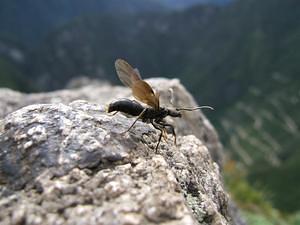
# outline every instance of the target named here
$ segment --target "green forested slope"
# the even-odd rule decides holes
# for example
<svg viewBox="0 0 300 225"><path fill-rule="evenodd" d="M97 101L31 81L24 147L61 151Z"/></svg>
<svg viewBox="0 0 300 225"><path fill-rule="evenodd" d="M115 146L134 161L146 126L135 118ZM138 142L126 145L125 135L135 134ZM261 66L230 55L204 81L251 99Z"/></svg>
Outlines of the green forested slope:
<svg viewBox="0 0 300 225"><path fill-rule="evenodd" d="M24 87L24 78L20 69L13 63L12 63L8 60L2 57L0 57L0 88L5 87L18 90L26 90L26 87Z"/></svg>
<svg viewBox="0 0 300 225"><path fill-rule="evenodd" d="M233 158L243 163L247 169L250 180L260 188L268 192L276 207L286 211L290 211L299 209L299 203L294 200L300 198L300 181L298 178L298 172L300 169L300 119L299 115L300 103L300 94L299 90L300 81L288 77L278 73L265 80L260 86L251 87L246 95L231 107L228 107L220 119L220 130L222 135L222 139L227 150L230 151Z"/></svg>
<svg viewBox="0 0 300 225"><path fill-rule="evenodd" d="M300 2L293 0L282 1L276 0L259 1L255 0L242 0L225 7L204 6L194 7L183 12L171 13L145 13L138 15L128 15L124 14L91 16L77 20L50 35L44 45L36 51L32 61L35 65L29 65L35 75L48 74L52 77L67 80L71 77L80 74L103 77L114 81L115 76L112 65L116 57L123 57L141 69L146 76L162 75L173 77L178 75L201 101L213 102L218 106L225 106L234 102L245 92L250 85L261 84L260 79L268 77L273 73L283 72L288 76L297 76L299 69L298 63L299 55L299 40ZM61 80L55 84L55 78L52 87L59 87ZM61 78L61 73L66 76Z"/></svg>

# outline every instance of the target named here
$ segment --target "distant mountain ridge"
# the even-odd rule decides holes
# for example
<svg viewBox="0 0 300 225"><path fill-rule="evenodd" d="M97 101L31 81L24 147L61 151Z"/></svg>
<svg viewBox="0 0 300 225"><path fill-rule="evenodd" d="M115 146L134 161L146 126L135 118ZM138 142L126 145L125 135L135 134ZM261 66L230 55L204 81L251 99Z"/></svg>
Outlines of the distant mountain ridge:
<svg viewBox="0 0 300 225"><path fill-rule="evenodd" d="M30 47L35 46L47 35L61 26L70 22L78 17L85 15L109 13L131 13L153 11L158 11L174 9L180 9L197 4L216 4L229 2L229 0L155 0L89 0L85 1L79 0L64 0L60 1L54 0L42 0L38 1L32 0L0 0L0 38L12 39Z"/></svg>
<svg viewBox="0 0 300 225"><path fill-rule="evenodd" d="M112 0L108 1L104 0L89 0L85 1L77 0L65 0L61 1L51 0L38 1L32 0L25 0L21 1L15 0L2 0L0 3L0 35L9 38L16 39L20 42L30 46L35 46L34 42L38 42L52 31L76 18L85 14L110 13L145 11L149 11L161 9L162 5L155 1L125 0Z"/></svg>
<svg viewBox="0 0 300 225"><path fill-rule="evenodd" d="M219 5L225 5L235 0L157 0L158 1L167 7L173 9L182 9L193 6L199 4L203 4L208 5L206 4Z"/></svg>

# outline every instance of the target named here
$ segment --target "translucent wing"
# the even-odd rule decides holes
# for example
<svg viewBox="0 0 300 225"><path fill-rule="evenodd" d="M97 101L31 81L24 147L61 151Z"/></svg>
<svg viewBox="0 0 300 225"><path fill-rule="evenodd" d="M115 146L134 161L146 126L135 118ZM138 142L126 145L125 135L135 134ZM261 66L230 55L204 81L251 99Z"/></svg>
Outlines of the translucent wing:
<svg viewBox="0 0 300 225"><path fill-rule="evenodd" d="M139 75L140 79L141 77L139 70L136 68L134 68L134 71Z"/></svg>
<svg viewBox="0 0 300 225"><path fill-rule="evenodd" d="M126 61L121 59L117 59L115 62L115 65L116 71L120 80L125 86L132 87L133 83L139 80L142 80L139 74L139 73L135 72L137 71L131 67Z"/></svg>
<svg viewBox="0 0 300 225"><path fill-rule="evenodd" d="M123 84L131 88L133 96L138 100L156 109L160 108L159 107L159 96L155 94L153 90L149 84L141 79L141 77L137 69L133 69L126 61L121 59L117 59L115 63L116 70L119 78Z"/></svg>
<svg viewBox="0 0 300 225"><path fill-rule="evenodd" d="M159 109L159 99L158 95L156 95L150 85L146 82L142 80L139 80L134 83L132 87L132 93L135 98L140 101L156 109Z"/></svg>

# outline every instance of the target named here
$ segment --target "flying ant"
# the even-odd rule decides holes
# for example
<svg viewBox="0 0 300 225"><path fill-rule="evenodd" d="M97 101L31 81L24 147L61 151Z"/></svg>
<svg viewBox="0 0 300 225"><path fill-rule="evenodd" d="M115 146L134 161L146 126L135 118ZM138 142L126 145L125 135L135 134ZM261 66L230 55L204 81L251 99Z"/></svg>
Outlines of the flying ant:
<svg viewBox="0 0 300 225"><path fill-rule="evenodd" d="M212 107L208 106L204 106L193 108L177 108L173 110L166 108L160 107L159 102L159 94L154 92L150 85L142 79L137 69L133 69L126 61L118 58L115 62L115 67L119 78L124 85L129 87L132 91L133 96L138 100L151 107L145 107L138 102L134 100L124 99L118 100L109 104L107 108L107 113L114 112L116 113L121 112L131 116L137 116L136 120L132 124L124 133L128 132L140 118L144 123L151 123L155 129L159 130L160 134L156 148L156 153L162 137L166 131L166 127L170 129L174 137L174 142L176 146L176 134L173 125L169 124L164 121L164 118L168 116L175 117L181 117L182 115L180 111L191 111L200 109L204 108L213 109Z"/></svg>

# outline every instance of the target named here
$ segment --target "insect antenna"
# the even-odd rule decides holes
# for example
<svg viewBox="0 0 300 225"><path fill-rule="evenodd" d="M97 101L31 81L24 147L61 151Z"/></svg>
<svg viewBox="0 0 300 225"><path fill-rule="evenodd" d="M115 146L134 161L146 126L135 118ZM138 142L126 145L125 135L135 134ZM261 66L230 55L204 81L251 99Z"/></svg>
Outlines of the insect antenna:
<svg viewBox="0 0 300 225"><path fill-rule="evenodd" d="M192 111L202 109L207 109L214 110L214 108L210 106L200 106L198 107L190 108L186 107L182 107L182 108L177 107L175 108L177 112L178 111ZM172 88L169 88L168 90L170 94L171 98L170 96L170 102L173 106L174 104L174 92Z"/></svg>
<svg viewBox="0 0 300 225"><path fill-rule="evenodd" d="M176 111L192 111L206 108L207 109L214 110L214 108L210 106L198 106L200 107L190 108L176 108Z"/></svg>

